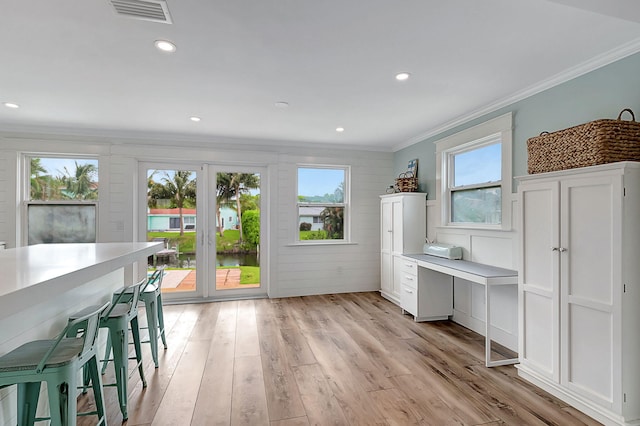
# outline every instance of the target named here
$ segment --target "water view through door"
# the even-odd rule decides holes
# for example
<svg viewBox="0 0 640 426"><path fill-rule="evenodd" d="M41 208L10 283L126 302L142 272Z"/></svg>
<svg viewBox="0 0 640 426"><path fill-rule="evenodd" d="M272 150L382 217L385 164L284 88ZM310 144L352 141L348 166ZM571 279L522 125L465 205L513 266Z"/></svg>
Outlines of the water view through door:
<svg viewBox="0 0 640 426"><path fill-rule="evenodd" d="M214 292L222 296L226 293L252 292L260 288L260 232L261 228L260 209L261 202L260 189L261 184L260 173L236 171L217 172L215 176L216 194L215 213L215 263L216 267L215 288Z"/></svg>

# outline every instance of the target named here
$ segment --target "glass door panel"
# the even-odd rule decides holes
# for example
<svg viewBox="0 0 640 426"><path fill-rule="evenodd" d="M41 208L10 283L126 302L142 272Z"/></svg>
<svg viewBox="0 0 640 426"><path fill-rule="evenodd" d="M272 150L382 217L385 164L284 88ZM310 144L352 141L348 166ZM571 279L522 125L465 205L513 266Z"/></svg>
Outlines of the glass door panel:
<svg viewBox="0 0 640 426"><path fill-rule="evenodd" d="M198 283L201 270L198 264L201 248L198 243L201 230L200 228L202 213L197 210L198 189L198 178L202 167L198 166L159 164L142 164L141 174L146 180L146 211L145 236L147 241L158 241L163 243L165 248L149 259L149 271L160 265L165 265L165 274L163 279L162 292L169 299L181 299L202 297L203 293Z"/></svg>
<svg viewBox="0 0 640 426"><path fill-rule="evenodd" d="M211 293L216 297L223 297L267 293L261 283L261 253L260 246L262 225L261 204L261 187L263 183L263 173L256 169L223 169L217 168L215 173L210 174L215 180L215 204L213 208L215 215L210 215L210 234L209 243L210 263L215 265L215 278L210 284Z"/></svg>

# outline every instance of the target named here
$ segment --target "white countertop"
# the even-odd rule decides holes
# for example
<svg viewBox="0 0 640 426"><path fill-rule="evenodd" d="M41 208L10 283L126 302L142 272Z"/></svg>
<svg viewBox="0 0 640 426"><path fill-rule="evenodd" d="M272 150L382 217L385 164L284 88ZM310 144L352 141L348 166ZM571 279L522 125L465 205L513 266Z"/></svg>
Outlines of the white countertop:
<svg viewBox="0 0 640 426"><path fill-rule="evenodd" d="M462 260L456 260L441 258L436 256L423 254L405 254L404 256L418 261L418 265L477 283L484 285L506 285L517 284L518 275L518 271Z"/></svg>
<svg viewBox="0 0 640 426"><path fill-rule="evenodd" d="M129 243L46 244L0 250L0 319L10 315L20 308L26 300L38 303L72 288L158 252L165 247L159 242L133 242Z"/></svg>

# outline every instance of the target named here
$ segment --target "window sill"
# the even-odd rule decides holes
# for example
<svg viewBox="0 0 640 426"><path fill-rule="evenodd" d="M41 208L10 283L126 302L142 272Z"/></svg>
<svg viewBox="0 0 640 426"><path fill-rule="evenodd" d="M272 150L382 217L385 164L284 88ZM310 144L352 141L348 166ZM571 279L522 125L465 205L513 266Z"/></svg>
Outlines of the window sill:
<svg viewBox="0 0 640 426"><path fill-rule="evenodd" d="M317 246L338 245L356 245L359 243L355 242L343 241L339 241L331 242L327 240L317 240L317 242L312 240L308 240L311 242L298 242L286 244L287 247L313 246Z"/></svg>
<svg viewBox="0 0 640 426"><path fill-rule="evenodd" d="M437 226L436 229L443 230L452 231L456 230L465 231L490 232L512 232L515 230L501 227L488 227L490 226L485 227L468 225L462 225L458 226L454 225L444 225L442 226Z"/></svg>

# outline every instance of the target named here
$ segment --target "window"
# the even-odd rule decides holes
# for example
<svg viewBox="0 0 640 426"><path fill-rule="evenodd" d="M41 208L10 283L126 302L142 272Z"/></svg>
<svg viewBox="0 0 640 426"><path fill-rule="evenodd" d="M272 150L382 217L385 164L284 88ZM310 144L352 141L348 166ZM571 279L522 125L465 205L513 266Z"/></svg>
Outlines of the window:
<svg viewBox="0 0 640 426"><path fill-rule="evenodd" d="M349 197L348 186L349 168L342 166L298 166L297 187L298 241L337 240L348 241L348 203Z"/></svg>
<svg viewBox="0 0 640 426"><path fill-rule="evenodd" d="M511 173L511 114L509 113L444 139L436 143L436 150L439 160L441 183L442 226L500 229L510 229L511 223L510 217Z"/></svg>
<svg viewBox="0 0 640 426"><path fill-rule="evenodd" d="M28 245L45 243L96 242L98 186L98 160L94 158L76 158L33 156L24 156L26 165L25 202L25 241Z"/></svg>
<svg viewBox="0 0 640 426"><path fill-rule="evenodd" d="M501 139L497 136L489 141L487 145L477 143L470 149L459 151L452 151L447 153L448 160L449 178L448 197L450 201L450 223L466 223L501 224L501 183L502 179L501 156Z"/></svg>

